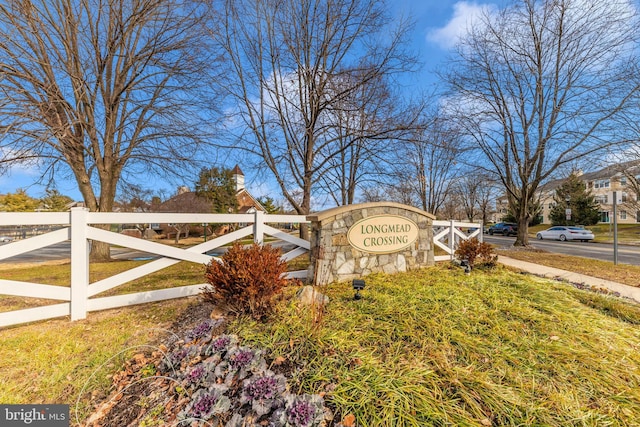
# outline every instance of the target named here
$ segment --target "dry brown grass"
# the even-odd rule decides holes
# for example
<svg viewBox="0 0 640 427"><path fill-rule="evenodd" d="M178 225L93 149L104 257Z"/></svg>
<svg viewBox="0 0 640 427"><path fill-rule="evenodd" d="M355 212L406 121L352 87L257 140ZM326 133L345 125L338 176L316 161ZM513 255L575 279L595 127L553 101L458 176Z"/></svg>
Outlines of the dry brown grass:
<svg viewBox="0 0 640 427"><path fill-rule="evenodd" d="M640 287L640 266L621 264L615 265L611 262L603 261L587 258L547 252L536 249L496 249L496 253L500 255L520 260L570 271L620 283L636 287Z"/></svg>

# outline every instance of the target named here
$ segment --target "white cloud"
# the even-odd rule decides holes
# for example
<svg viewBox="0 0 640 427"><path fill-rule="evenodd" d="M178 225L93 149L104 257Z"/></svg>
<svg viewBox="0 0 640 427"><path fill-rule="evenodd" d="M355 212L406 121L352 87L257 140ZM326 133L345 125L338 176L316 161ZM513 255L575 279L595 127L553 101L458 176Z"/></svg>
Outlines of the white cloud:
<svg viewBox="0 0 640 427"><path fill-rule="evenodd" d="M463 36L467 31L479 18L483 12L491 11L496 6L489 4L481 4L462 1L456 3L453 7L453 16L446 25L440 28L435 28L428 32L427 37L427 41L434 43L444 49L449 49L453 47L461 36Z"/></svg>

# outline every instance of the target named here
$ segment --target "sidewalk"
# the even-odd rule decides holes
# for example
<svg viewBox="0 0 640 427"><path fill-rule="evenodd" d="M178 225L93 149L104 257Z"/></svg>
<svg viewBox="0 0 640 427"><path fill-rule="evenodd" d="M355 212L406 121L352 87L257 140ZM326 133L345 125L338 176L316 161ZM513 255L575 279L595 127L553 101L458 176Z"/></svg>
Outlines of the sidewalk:
<svg viewBox="0 0 640 427"><path fill-rule="evenodd" d="M541 265L502 256L498 256L498 260L501 264L540 276L554 279L559 278L572 283L584 284L590 286L604 288L617 293L621 296L632 299L636 302L640 303L640 288L589 276L560 269Z"/></svg>

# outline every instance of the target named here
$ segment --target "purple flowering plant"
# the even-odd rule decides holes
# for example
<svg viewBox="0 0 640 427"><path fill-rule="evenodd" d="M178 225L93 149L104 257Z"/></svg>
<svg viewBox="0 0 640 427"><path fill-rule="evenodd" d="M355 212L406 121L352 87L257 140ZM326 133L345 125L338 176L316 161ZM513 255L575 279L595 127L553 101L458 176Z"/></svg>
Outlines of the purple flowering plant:
<svg viewBox="0 0 640 427"><path fill-rule="evenodd" d="M282 375L276 375L270 371L265 371L263 374L254 376L244 381L240 402L243 403L250 403L252 409L258 416L262 416L279 407L282 401L282 395L286 390L286 378Z"/></svg>
<svg viewBox="0 0 640 427"><path fill-rule="evenodd" d="M285 427L313 427L322 426L328 410L324 405L324 399L318 395L312 395L306 394L302 395L286 394L284 398L285 403L283 408L275 412L272 418L273 424Z"/></svg>
<svg viewBox="0 0 640 427"><path fill-rule="evenodd" d="M268 422L270 426L291 427L320 427L325 425L325 421L330 415L329 409L325 407L323 399L317 395L307 395L299 396L288 393L286 378L267 369L267 363L261 351L247 346L238 346L239 338L235 335L222 335L211 337L211 328L207 339L205 332L213 323L203 322L197 326L188 334L192 341L178 341L173 343L174 348L166 354L163 361L158 365L160 369L180 382L175 392L190 394L189 402L185 405L178 416L182 423L191 423L198 420L203 420L212 425L223 425L227 427L243 427L263 424Z"/></svg>
<svg viewBox="0 0 640 427"><path fill-rule="evenodd" d="M211 340L210 344L207 347L205 352L207 355L214 354L218 354L222 355L226 353L230 349L237 347L238 341L238 337L235 335L221 335Z"/></svg>
<svg viewBox="0 0 640 427"><path fill-rule="evenodd" d="M231 348L226 354L225 359L216 367L215 372L216 377L221 378L229 385L235 380L241 380L246 378L252 374L258 374L263 372L267 369L266 360L262 357L262 353L249 347L240 346Z"/></svg>
<svg viewBox="0 0 640 427"><path fill-rule="evenodd" d="M195 386L199 384L206 378L207 374L204 364L198 364L190 369L186 374L184 379L187 386Z"/></svg>
<svg viewBox="0 0 640 427"><path fill-rule="evenodd" d="M198 340L203 340L207 341L211 339L211 333L214 327L219 325L219 321L207 320L202 322L187 332L185 336L185 342L192 342Z"/></svg>
<svg viewBox="0 0 640 427"><path fill-rule="evenodd" d="M208 389L201 389L194 393L190 402L183 411L179 414L178 418L184 420L194 419L201 420L208 420L215 416L227 413L231 408L231 402L228 397L224 394L227 389L218 385L215 385Z"/></svg>
<svg viewBox="0 0 640 427"><path fill-rule="evenodd" d="M167 372L177 369L179 369L182 362L188 355L188 350L185 348L178 348L173 351L165 355L164 359L163 359L159 365L159 369L162 371Z"/></svg>

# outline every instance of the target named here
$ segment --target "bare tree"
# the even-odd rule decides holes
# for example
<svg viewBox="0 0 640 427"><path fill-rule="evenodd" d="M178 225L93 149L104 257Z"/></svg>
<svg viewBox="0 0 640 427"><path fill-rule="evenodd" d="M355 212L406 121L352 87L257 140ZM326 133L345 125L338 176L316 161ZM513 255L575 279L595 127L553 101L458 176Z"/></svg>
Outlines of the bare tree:
<svg viewBox="0 0 640 427"><path fill-rule="evenodd" d="M459 158L462 151L461 138L457 130L451 127L449 120L435 113L428 116L423 117L420 129L405 143L399 158L404 159L396 175L400 180L413 188L422 209L437 216L446 199L451 193L451 187L455 180L459 166Z"/></svg>
<svg viewBox="0 0 640 427"><path fill-rule="evenodd" d="M185 186L181 186L173 196L159 204L159 200L152 200L151 206L152 210L157 212L184 213L210 213L213 211L211 202L204 197L200 197L196 192L191 191ZM192 224L188 223L171 223L167 225L175 231L174 243L178 244L182 234L188 239Z"/></svg>
<svg viewBox="0 0 640 427"><path fill-rule="evenodd" d="M483 224L486 224L490 222L490 217L495 211L495 201L498 196L499 185L492 175L480 175L479 178L483 183L478 190L477 195L477 201Z"/></svg>
<svg viewBox="0 0 640 427"><path fill-rule="evenodd" d="M459 201L467 219L470 221L481 219L483 223L488 222L488 218L491 211L491 201L495 199L497 186L493 176L486 173L479 169L475 168L461 175L455 182L454 188L458 196Z"/></svg>
<svg viewBox="0 0 640 427"><path fill-rule="evenodd" d="M361 140L362 126L342 130L359 132L355 137L338 137L331 126L332 116L344 101L357 99L353 94L362 92L364 86L377 79L405 71L412 61L403 49L407 27L402 23L391 29L391 19L385 15L384 3L376 0L285 0L277 2L262 0L226 0L226 36L222 41L233 68L230 74L229 90L236 103L233 108L240 118L233 130L241 129L247 131L237 137L237 146L256 154L272 173L289 204L300 214L310 213L313 191L326 169L335 166L334 158L347 149L340 142ZM301 190L301 198L295 197L297 190ZM379 37L383 30L385 37Z"/></svg>
<svg viewBox="0 0 640 427"><path fill-rule="evenodd" d="M461 220L464 218L465 214L461 201L459 193L454 192L450 192L446 198L443 202L441 207L439 210L441 217L450 220Z"/></svg>
<svg viewBox="0 0 640 427"><path fill-rule="evenodd" d="M595 152L613 143L624 142L627 138L626 129L616 126L615 119L629 104L638 89L636 52L639 28L634 3L626 0L522 0L496 12L486 12L459 43L455 57L448 65L444 77L452 91L446 107L458 111L461 127L483 154L491 170L504 187L511 211L518 220L518 234L515 245L528 245L527 235L532 205L539 185L559 167Z"/></svg>
<svg viewBox="0 0 640 427"><path fill-rule="evenodd" d="M43 168L43 179L55 179L57 173L69 173L75 178L86 205L91 211L112 211L118 184L128 176L149 172L162 173L181 171L195 155L204 128L199 120L201 113L195 91L207 64L212 61L204 43L201 6L188 0L6 0L0 6L0 90L3 96L0 105L2 166L35 158ZM93 244L93 259L108 258L110 249L105 244Z"/></svg>
<svg viewBox="0 0 640 427"><path fill-rule="evenodd" d="M390 90L391 83L382 75L361 85L359 91L350 91L330 108L327 114L328 120L327 127L334 136L335 143L327 148L336 154L326 153L327 165L325 169L319 172L320 178L318 185L319 189L330 197L336 205L347 205L355 202L357 190L368 184L379 184L388 180L387 176L399 158L391 147L399 145L401 140L417 126L418 109L411 105L405 106L400 94ZM333 92L344 92L339 85Z"/></svg>

